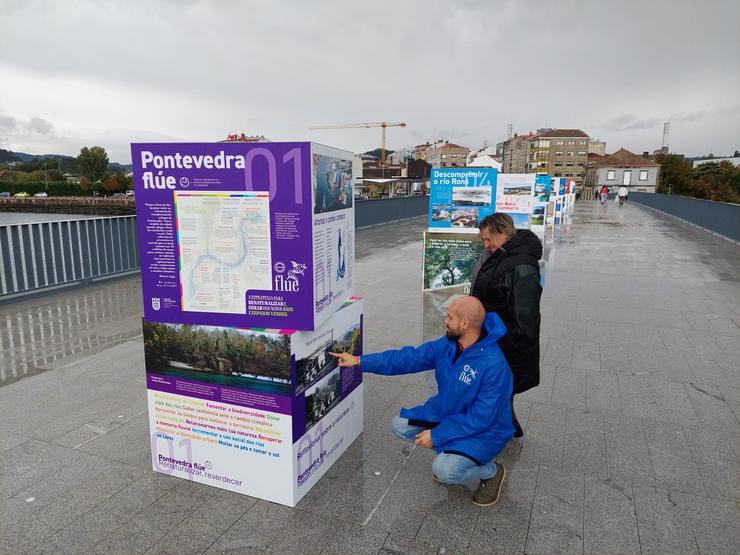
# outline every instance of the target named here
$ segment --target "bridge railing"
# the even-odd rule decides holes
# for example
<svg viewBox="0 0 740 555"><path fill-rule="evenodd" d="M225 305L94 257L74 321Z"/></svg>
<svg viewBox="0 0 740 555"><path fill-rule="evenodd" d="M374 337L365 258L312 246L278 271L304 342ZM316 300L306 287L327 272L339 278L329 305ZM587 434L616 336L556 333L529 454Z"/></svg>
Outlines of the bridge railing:
<svg viewBox="0 0 740 555"><path fill-rule="evenodd" d="M0 302L47 290L81 284L139 271L139 256L135 216L117 216L116 217L76 218L57 221L0 225Z"/></svg>
<svg viewBox="0 0 740 555"><path fill-rule="evenodd" d="M420 216L427 214L429 205L429 196L410 196L370 200L355 200L355 227L358 229Z"/></svg>
<svg viewBox="0 0 740 555"><path fill-rule="evenodd" d="M740 205L681 196L652 193L646 193L630 192L629 197L629 202L633 202L667 213L713 233L723 236L736 242L740 242Z"/></svg>

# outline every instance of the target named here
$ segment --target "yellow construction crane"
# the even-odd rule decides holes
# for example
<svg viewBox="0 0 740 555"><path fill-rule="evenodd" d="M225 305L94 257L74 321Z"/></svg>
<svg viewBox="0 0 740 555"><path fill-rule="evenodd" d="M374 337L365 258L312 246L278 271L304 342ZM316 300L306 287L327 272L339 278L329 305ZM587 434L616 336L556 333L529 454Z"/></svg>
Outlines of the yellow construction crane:
<svg viewBox="0 0 740 555"><path fill-rule="evenodd" d="M381 167L385 167L386 147L385 149L386 139L385 141L387 127L406 127L406 123L390 123L382 121L384 122L373 122L333 125L309 127L309 130L336 129L361 128L371 128L380 127L382 132L381 135L381 157L380 161Z"/></svg>

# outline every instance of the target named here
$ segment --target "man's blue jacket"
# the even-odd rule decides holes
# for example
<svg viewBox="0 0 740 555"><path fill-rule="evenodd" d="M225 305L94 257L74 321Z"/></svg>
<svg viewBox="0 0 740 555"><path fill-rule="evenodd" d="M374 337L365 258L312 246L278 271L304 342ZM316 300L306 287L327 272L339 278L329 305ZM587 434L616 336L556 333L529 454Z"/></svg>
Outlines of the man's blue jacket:
<svg viewBox="0 0 740 555"><path fill-rule="evenodd" d="M485 336L466 349L454 360L458 343L445 337L413 347L361 356L361 369L365 372L387 375L410 374L434 368L438 392L423 405L408 409L404 407L399 414L403 418L438 423L431 432L434 449L438 452L454 452L466 455L482 464L488 463L501 451L514 434L510 405L513 383L513 375L497 343L506 332L506 327L496 313L488 313L484 323Z"/></svg>

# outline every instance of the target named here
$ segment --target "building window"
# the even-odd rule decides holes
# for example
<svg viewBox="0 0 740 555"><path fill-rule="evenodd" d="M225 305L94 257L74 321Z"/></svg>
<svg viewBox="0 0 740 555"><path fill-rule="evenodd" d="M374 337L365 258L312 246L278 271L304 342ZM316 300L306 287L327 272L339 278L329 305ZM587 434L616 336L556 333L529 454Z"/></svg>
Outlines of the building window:
<svg viewBox="0 0 740 555"><path fill-rule="evenodd" d="M553 174L555 175L553 176L557 177L561 177L561 173L559 172L557 172Z"/></svg>
<svg viewBox="0 0 740 555"><path fill-rule="evenodd" d="M442 159L446 159L447 157L447 155L446 154L442 154L441 157Z"/></svg>
<svg viewBox="0 0 740 555"><path fill-rule="evenodd" d="M569 146L573 146L575 145L575 141L571 141L573 140L567 142L568 147Z"/></svg>
<svg viewBox="0 0 740 555"><path fill-rule="evenodd" d="M610 181L615 179L615 170L607 170L607 177L606 179Z"/></svg>
<svg viewBox="0 0 740 555"><path fill-rule="evenodd" d="M587 156L587 152L585 151L579 151L578 154L580 156Z"/></svg>
<svg viewBox="0 0 740 555"><path fill-rule="evenodd" d="M563 154L563 152L561 151L557 151L556 153L555 151L555 156L562 156Z"/></svg>
<svg viewBox="0 0 740 555"><path fill-rule="evenodd" d="M556 146L562 146L564 142L561 140L559 140L555 142Z"/></svg>
<svg viewBox="0 0 740 555"><path fill-rule="evenodd" d="M571 173L566 173L565 176L567 177L571 177L574 175Z"/></svg>
<svg viewBox="0 0 740 555"><path fill-rule="evenodd" d="M639 180L642 181L647 181L648 175L648 171L646 170L640 170L639 175Z"/></svg>
<svg viewBox="0 0 740 555"><path fill-rule="evenodd" d="M569 167L573 167L574 163L572 161L568 161L567 163L566 161L566 166Z"/></svg>
<svg viewBox="0 0 740 555"><path fill-rule="evenodd" d="M560 167L562 166L562 162L555 162L554 165L556 167Z"/></svg>
<svg viewBox="0 0 740 555"><path fill-rule="evenodd" d="M579 145L582 146L587 146L587 141L585 140L581 140L583 141L579 141Z"/></svg>

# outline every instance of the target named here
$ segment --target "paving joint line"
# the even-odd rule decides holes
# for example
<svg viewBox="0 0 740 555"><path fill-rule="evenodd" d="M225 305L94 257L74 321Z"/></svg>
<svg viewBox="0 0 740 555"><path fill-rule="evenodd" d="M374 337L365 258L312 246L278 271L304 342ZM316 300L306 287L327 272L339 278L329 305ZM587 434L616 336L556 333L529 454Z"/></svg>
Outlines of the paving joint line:
<svg viewBox="0 0 740 555"><path fill-rule="evenodd" d="M405 468L416 449L417 445L415 443L413 447L405 459L403 465L398 470L394 476L391 482L387 488L376 503L373 508L369 514L361 524L364 528L370 521L393 486L398 478L400 474Z"/></svg>

